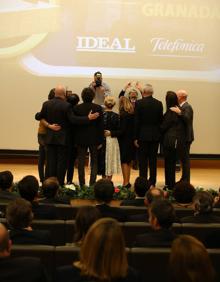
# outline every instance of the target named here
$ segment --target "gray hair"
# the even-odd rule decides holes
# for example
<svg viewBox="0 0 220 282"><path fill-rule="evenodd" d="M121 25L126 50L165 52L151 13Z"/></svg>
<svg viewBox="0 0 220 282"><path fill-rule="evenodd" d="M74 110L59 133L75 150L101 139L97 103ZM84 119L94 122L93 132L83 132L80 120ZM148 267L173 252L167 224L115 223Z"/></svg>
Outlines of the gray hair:
<svg viewBox="0 0 220 282"><path fill-rule="evenodd" d="M146 84L143 88L143 95L145 93L151 95L153 95L154 91L153 90L153 86L150 84Z"/></svg>
<svg viewBox="0 0 220 282"><path fill-rule="evenodd" d="M214 199L212 195L209 192L205 191L201 191L197 192L193 199L193 201L195 209L195 214L204 214L211 213L213 208L213 203Z"/></svg>

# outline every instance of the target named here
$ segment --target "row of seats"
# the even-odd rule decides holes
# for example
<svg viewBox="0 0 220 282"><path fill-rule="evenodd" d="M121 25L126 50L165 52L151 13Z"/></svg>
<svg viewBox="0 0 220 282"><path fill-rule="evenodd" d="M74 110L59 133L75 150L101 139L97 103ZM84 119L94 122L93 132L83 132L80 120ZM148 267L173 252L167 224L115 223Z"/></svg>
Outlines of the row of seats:
<svg viewBox="0 0 220 282"><path fill-rule="evenodd" d="M32 224L33 229L44 230L49 230L51 234L52 238L52 244L55 246L61 246L67 243L72 243L74 238L75 230L75 220L69 220L66 221L62 220L34 220ZM204 242L213 235L220 234L220 223L214 224L202 224L186 223L182 224L176 223L173 226L173 231L177 234L189 234L195 237ZM124 235L126 246L132 247L134 242L137 235L145 233L151 230L151 227L149 223L141 222L125 222L123 223L119 223L122 229ZM0 219L0 222L6 224L6 219Z"/></svg>
<svg viewBox="0 0 220 282"><path fill-rule="evenodd" d="M59 216L59 219L68 220L74 219L80 206L73 206L62 204L55 204L57 205L53 205L56 207L58 216ZM121 206L120 209L122 209L128 215L145 214L147 209L145 207L125 206ZM175 208L177 218L183 218L181 217L189 216L193 214L193 210L189 208ZM6 206L7 208L7 203L0 203L0 211L4 213L5 215ZM220 216L220 209L214 209L214 214L218 216Z"/></svg>
<svg viewBox="0 0 220 282"><path fill-rule="evenodd" d="M129 265L141 272L145 280L143 281L150 282L161 282L161 281L165 282L169 280L168 277L169 269L168 265L170 252L170 249L166 248L129 248L131 249L126 249L128 257ZM27 246L22 245L12 246L12 256L29 256L36 257L40 258L42 262L50 275L53 279L55 273L55 269L60 266L67 265L71 265L74 261L78 260L79 254L79 248L74 246L64 246L60 247L44 246L35 246L31 245ZM220 249L213 249L208 251L217 275L216 281L220 281Z"/></svg>

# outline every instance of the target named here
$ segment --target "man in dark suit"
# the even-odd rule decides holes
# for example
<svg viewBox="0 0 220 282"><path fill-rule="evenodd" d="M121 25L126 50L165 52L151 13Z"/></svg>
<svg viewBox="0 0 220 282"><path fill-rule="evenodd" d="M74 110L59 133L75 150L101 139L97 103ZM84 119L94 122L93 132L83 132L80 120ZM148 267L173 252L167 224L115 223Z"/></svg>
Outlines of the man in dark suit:
<svg viewBox="0 0 220 282"><path fill-rule="evenodd" d="M112 181L108 179L100 179L95 183L94 188L95 198L97 202L96 207L100 212L103 218L104 217L111 217L121 222L122 222L126 221L128 217L127 216L125 212L119 208L115 207L111 207L109 204L113 198L114 190L114 186Z"/></svg>
<svg viewBox="0 0 220 282"><path fill-rule="evenodd" d="M150 175L149 180L150 184L155 186L156 182L157 170L157 155L160 137L160 125L162 121L163 115L163 107L161 102L156 99L152 97L153 93L153 89L151 85L147 84L143 89L142 93L143 99L137 101L135 108L135 144L138 148L139 168L139 175L148 179L148 168L149 166Z"/></svg>
<svg viewBox="0 0 220 282"><path fill-rule="evenodd" d="M177 91L177 95L179 104L179 107L174 107L170 108L175 112L180 115L180 116L184 122L185 128L185 133L186 135L184 140L186 140L186 147L184 155L185 156L181 161L180 159L182 166L182 175L181 180L190 182L190 147L194 139L193 122L193 111L192 107L187 101L188 93L184 90L182 89Z"/></svg>
<svg viewBox="0 0 220 282"><path fill-rule="evenodd" d="M27 257L23 257L11 258L11 241L9 240L9 236L7 231L5 227L0 223L0 270L1 268L0 275L0 281L21 282L47 282L48 280L44 269L42 264L38 258Z"/></svg>
<svg viewBox="0 0 220 282"><path fill-rule="evenodd" d="M176 235L172 232L171 228L173 223L175 219L175 212L174 208L171 203L167 200L154 200L149 208L149 223L150 223L153 230L152 232L149 232L145 234L137 235L135 243L135 247L171 247L172 241L175 239Z"/></svg>
<svg viewBox="0 0 220 282"><path fill-rule="evenodd" d="M90 186L94 184L96 180L97 172L97 152L98 148L103 142L104 136L103 113L102 107L92 102L95 96L95 92L89 87L83 89L81 96L83 103L75 106L74 111L75 115L79 117L87 116L91 111L99 113L99 117L94 121L90 123L78 126L76 131L75 140L77 146L78 152L78 167L79 183L81 187L85 185L85 162L87 150L89 149L91 160L91 169L90 180L89 184Z"/></svg>
<svg viewBox="0 0 220 282"><path fill-rule="evenodd" d="M88 111L87 116L79 117L75 116L72 109L70 104L66 100L66 92L63 86L60 85L55 88L55 95L54 99L45 102L37 119L44 119L46 122L47 131L45 141L47 149L47 166L46 170L47 174L46 177L54 176L58 178L60 185L63 185L66 171L67 163L67 135L70 127L70 123L82 124L91 122L89 120L98 117L95 115L94 117L89 115L90 114Z"/></svg>
<svg viewBox="0 0 220 282"><path fill-rule="evenodd" d="M14 193L12 193L13 180L13 176L11 172L9 171L4 171L0 172L0 202L3 203L3 202L6 203L19 197L19 195Z"/></svg>

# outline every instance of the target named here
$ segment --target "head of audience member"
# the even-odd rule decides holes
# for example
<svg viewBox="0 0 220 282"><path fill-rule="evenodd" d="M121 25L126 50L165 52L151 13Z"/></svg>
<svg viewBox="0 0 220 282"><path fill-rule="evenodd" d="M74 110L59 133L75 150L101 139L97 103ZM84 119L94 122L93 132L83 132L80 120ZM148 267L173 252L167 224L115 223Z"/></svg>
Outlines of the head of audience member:
<svg viewBox="0 0 220 282"><path fill-rule="evenodd" d="M55 92L55 97L60 98L64 100L66 99L66 91L64 87L65 86L59 85L57 87L56 85Z"/></svg>
<svg viewBox="0 0 220 282"><path fill-rule="evenodd" d="M124 111L125 112L132 114L134 113L134 108L132 104L129 99L124 96L121 96L119 100L119 112L121 115Z"/></svg>
<svg viewBox="0 0 220 282"><path fill-rule="evenodd" d="M157 200L153 201L149 208L148 212L149 214L149 222L154 230L158 230L163 228L165 229L169 229L172 225L174 222L176 217L175 214L175 210L172 204L167 200Z"/></svg>
<svg viewBox="0 0 220 282"><path fill-rule="evenodd" d="M42 191L45 198L50 199L55 198L57 195L59 188L59 182L57 178L55 177L50 177L45 180L44 181L42 185Z"/></svg>
<svg viewBox="0 0 220 282"><path fill-rule="evenodd" d="M104 203L109 204L113 198L114 190L114 186L112 181L108 179L99 179L94 185L94 190L95 198L98 203Z"/></svg>
<svg viewBox="0 0 220 282"><path fill-rule="evenodd" d="M177 95L179 104L180 104L186 101L188 96L187 92L185 91L187 90L181 89L177 91Z"/></svg>
<svg viewBox="0 0 220 282"><path fill-rule="evenodd" d="M167 110L172 107L178 106L179 102L178 104L178 98L175 92L171 91L167 91L166 96L166 104Z"/></svg>
<svg viewBox="0 0 220 282"><path fill-rule="evenodd" d="M156 187L153 187L149 189L148 190L145 194L145 197L144 202L146 206L148 206L155 200L159 200L164 199L164 194L163 190L160 189Z"/></svg>
<svg viewBox="0 0 220 282"><path fill-rule="evenodd" d="M3 171L1 172L0 173L0 190L4 191L11 190L13 183L13 176L11 172L9 171Z"/></svg>
<svg viewBox="0 0 220 282"><path fill-rule="evenodd" d="M55 96L55 88L52 88L49 93L48 96L48 100L50 100L54 98Z"/></svg>
<svg viewBox="0 0 220 282"><path fill-rule="evenodd" d="M6 218L10 228L15 229L28 229L32 228L30 226L33 219L33 216L31 203L21 198L19 198L9 203L6 209Z"/></svg>
<svg viewBox="0 0 220 282"><path fill-rule="evenodd" d="M87 87L83 89L81 95L82 101L85 103L92 103L93 100L95 96L95 92L89 87Z"/></svg>
<svg viewBox="0 0 220 282"><path fill-rule="evenodd" d="M12 244L10 239L9 238L9 234L5 226L1 223L0 224L0 258L7 257L9 257L11 252L11 246Z"/></svg>
<svg viewBox="0 0 220 282"><path fill-rule="evenodd" d="M210 282L214 281L215 273L210 259L207 251L204 245L198 240L194 237L189 235L180 235L173 241L171 251L169 263L170 266L171 282Z"/></svg>
<svg viewBox="0 0 220 282"><path fill-rule="evenodd" d="M184 181L180 181L175 184L173 191L173 197L175 198L176 202L183 204L187 204L192 203L194 197L196 193L196 191L193 185L192 185L188 182Z"/></svg>
<svg viewBox="0 0 220 282"><path fill-rule="evenodd" d="M107 110L112 110L116 103L116 101L114 97L112 96L106 96L104 100L104 104Z"/></svg>
<svg viewBox="0 0 220 282"><path fill-rule="evenodd" d="M212 213L213 209L214 198L213 197L210 192L204 191L198 191L193 198L193 203L195 214L196 215L201 215L208 214Z"/></svg>
<svg viewBox="0 0 220 282"><path fill-rule="evenodd" d="M153 92L154 94L153 88L151 84L146 84L143 88L142 92L142 96L144 97L148 97L153 95Z"/></svg>
<svg viewBox="0 0 220 282"><path fill-rule="evenodd" d="M144 197L147 191L148 191L150 187L150 183L148 181L145 177L137 177L134 183L134 191L137 197Z"/></svg>
<svg viewBox="0 0 220 282"><path fill-rule="evenodd" d="M86 235L81 248L80 255L80 261L74 264L81 269L81 273L86 276L99 281L113 281L122 278L126 277L128 270L128 265L127 258L125 250L125 244L122 232L120 227L116 220L109 218L103 218L95 222L90 228Z"/></svg>
<svg viewBox="0 0 220 282"><path fill-rule="evenodd" d="M75 229L76 235L75 233L74 241L81 244L91 225L100 218L101 218L101 215L99 211L96 207L90 206L83 206L78 209L75 220Z"/></svg>
<svg viewBox="0 0 220 282"><path fill-rule="evenodd" d="M102 84L102 79L103 81L102 74L100 71L98 71L94 73L94 77L95 87L100 87Z"/></svg>
<svg viewBox="0 0 220 282"><path fill-rule="evenodd" d="M125 98L126 97L132 102L130 103L135 103L137 100L142 98L142 96L140 90L134 87L130 87L126 90L125 94Z"/></svg>
<svg viewBox="0 0 220 282"><path fill-rule="evenodd" d="M76 106L79 102L79 100L80 100L78 95L76 93L72 93L74 94L71 94L67 96L67 102L69 102L72 106L72 107Z"/></svg>
<svg viewBox="0 0 220 282"><path fill-rule="evenodd" d="M24 177L18 182L18 189L21 197L28 201L32 202L37 199L38 195L39 185L39 183L36 177L31 175L28 175Z"/></svg>

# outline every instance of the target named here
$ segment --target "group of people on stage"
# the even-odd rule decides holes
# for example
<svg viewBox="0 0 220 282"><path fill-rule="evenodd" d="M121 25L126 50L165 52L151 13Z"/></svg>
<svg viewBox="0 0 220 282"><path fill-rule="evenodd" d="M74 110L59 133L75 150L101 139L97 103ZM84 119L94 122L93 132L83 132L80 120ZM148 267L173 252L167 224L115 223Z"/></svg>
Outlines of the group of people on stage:
<svg viewBox="0 0 220 282"><path fill-rule="evenodd" d="M95 72L94 80L88 87L83 89L81 95L82 103L79 103L79 97L76 93L66 95L66 89L60 85L51 90L47 101L43 103L41 111L37 113L35 118L40 121L38 136L40 146L39 163L39 174L41 183L47 177L54 176L58 178L60 185L64 184L65 175L67 170L67 183L72 183L74 166L74 162L78 157L78 164L79 186L85 185L85 162L88 149L90 154L90 164L91 172L89 185L94 185L98 173L104 178L111 179L113 175L122 171L123 179L123 186L130 188L130 174L132 161L138 158L139 168L139 175L146 178L150 185L155 186L157 175L157 156L159 144L165 160L165 186L172 189L175 183L175 175L176 161L180 160L182 167L182 176L181 180L190 182L190 162L189 155L191 143L194 139L193 132L193 109L187 101L187 93L184 89L176 92L170 91L166 92L166 111L164 115L162 102L152 97L154 93L152 85L148 84L142 86L139 82L133 83L129 82L119 94L119 107L118 114L112 110L116 104L116 98L112 96L110 88L103 80L101 72ZM43 167L46 157L46 169Z"/></svg>

